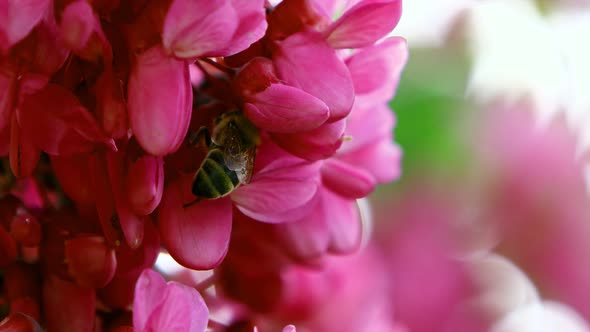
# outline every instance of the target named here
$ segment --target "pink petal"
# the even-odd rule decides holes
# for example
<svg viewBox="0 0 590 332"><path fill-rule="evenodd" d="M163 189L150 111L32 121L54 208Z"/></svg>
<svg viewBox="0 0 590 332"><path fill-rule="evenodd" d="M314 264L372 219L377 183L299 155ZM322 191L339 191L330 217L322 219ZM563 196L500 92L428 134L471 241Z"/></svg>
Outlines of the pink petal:
<svg viewBox="0 0 590 332"><path fill-rule="evenodd" d="M362 233L362 228L355 202L356 201L344 198L328 190L322 191L324 208L326 209L326 218L329 218L328 226L331 237L330 246L329 248L331 252L341 254L349 254L357 250L360 246Z"/></svg>
<svg viewBox="0 0 590 332"><path fill-rule="evenodd" d="M350 164L364 169L374 176L378 183L386 183L396 179L401 175L401 160L402 152L398 146L392 143L390 139L385 138L378 140L359 149L338 155L338 159Z"/></svg>
<svg viewBox="0 0 590 332"><path fill-rule="evenodd" d="M108 138L100 129L89 111L82 106L71 92L60 86L53 84L49 84L41 91L25 98L17 113L19 123L29 139L39 148L52 155L63 155L93 151L99 142L104 144L112 149L116 149L113 140Z"/></svg>
<svg viewBox="0 0 590 332"><path fill-rule="evenodd" d="M117 264L114 250L107 245L103 237L95 236L80 236L65 241L65 257L67 261L68 269L69 273L79 285L94 288L100 288L106 286L114 276Z"/></svg>
<svg viewBox="0 0 590 332"><path fill-rule="evenodd" d="M4 228L0 226L0 267L4 267L9 265L15 261L18 256L18 247L16 242L10 234Z"/></svg>
<svg viewBox="0 0 590 332"><path fill-rule="evenodd" d="M329 246L330 238L330 233L328 225L329 220L325 215L326 209L322 202L322 195L318 192L314 200L314 204L310 206L309 213L299 220L283 223L276 225L276 231L284 245L291 255L302 261L307 261L325 254Z"/></svg>
<svg viewBox="0 0 590 332"><path fill-rule="evenodd" d="M165 55L161 47L156 46L139 55L133 67L128 86L128 105L130 125L134 135L144 150L153 155L160 156L171 153L177 150L184 139L186 135L190 121L192 106L192 93L188 68L188 64L184 61L180 61Z"/></svg>
<svg viewBox="0 0 590 332"><path fill-rule="evenodd" d="M125 159L124 151L120 151L116 152L108 151L106 157L108 171L116 212L116 217L123 233L126 241L129 246L134 249L140 246L143 239L144 231L144 226L145 216L139 216L132 211L126 195L124 174L125 170Z"/></svg>
<svg viewBox="0 0 590 332"><path fill-rule="evenodd" d="M147 329L154 331L187 332L204 332L207 328L209 312L207 307L202 297L195 289L176 282L169 282L164 293L163 300L161 304L148 320Z"/></svg>
<svg viewBox="0 0 590 332"><path fill-rule="evenodd" d="M393 130L395 123L395 116L393 111L385 104L380 104L367 108L355 107L347 119L347 125L345 133L351 139L344 142L338 152L338 154L354 151L381 139L388 139L393 145Z"/></svg>
<svg viewBox="0 0 590 332"><path fill-rule="evenodd" d="M46 327L48 331L93 331L95 324L95 289L82 287L70 282L65 281L54 275L49 275L44 278L43 287L43 304L46 323Z"/></svg>
<svg viewBox="0 0 590 332"><path fill-rule="evenodd" d="M43 17L47 12L52 2L48 0L3 0L0 6L0 50L5 52L18 42L27 36L33 28Z"/></svg>
<svg viewBox="0 0 590 332"><path fill-rule="evenodd" d="M127 104L124 98L123 82L114 75L112 71L105 71L99 78L95 85L97 103L96 107L97 113L97 117L103 129L107 135L116 139L122 138L127 136L129 127L127 109Z"/></svg>
<svg viewBox="0 0 590 332"><path fill-rule="evenodd" d="M42 330L38 323L31 317L21 312L17 312L11 314L0 322L0 332L38 332ZM14 306L14 302L11 305L12 308Z"/></svg>
<svg viewBox="0 0 590 332"><path fill-rule="evenodd" d="M355 91L357 95L356 101L365 104L373 104L384 103L390 100L393 96L408 57L408 50L406 41L403 38L396 37L388 39L377 45L366 48L355 54L345 61L351 73L353 79Z"/></svg>
<svg viewBox="0 0 590 332"><path fill-rule="evenodd" d="M264 4L265 0L230 0L231 3L235 11L238 15L239 23L231 39L224 49L218 51L219 55L225 56L235 54L248 48L253 43L263 37L267 28L266 16Z"/></svg>
<svg viewBox="0 0 590 332"><path fill-rule="evenodd" d="M388 34L397 24L401 16L402 4L402 0L372 0L370 1L363 1L347 11L325 31L328 43L335 48L360 48L369 46Z"/></svg>
<svg viewBox="0 0 590 332"><path fill-rule="evenodd" d="M123 239L124 235L122 233L120 224L116 209L108 171L108 165L104 154L95 154L89 155L89 168L91 176L90 178L91 184L95 191L94 192L96 207L100 223L102 228L102 232L109 243L113 246L118 246Z"/></svg>
<svg viewBox="0 0 590 332"><path fill-rule="evenodd" d="M333 155L339 149L343 142L343 137L346 124L345 119L334 122L326 123L311 131L289 134L285 134L271 133L272 140L289 152L301 158L313 161L325 159Z"/></svg>
<svg viewBox="0 0 590 332"><path fill-rule="evenodd" d="M135 288L135 292L133 304L133 324L135 331L147 331L148 325L148 320L158 306L162 304L164 300L164 296L166 289L166 283L162 275L150 269L146 269L142 273L137 281Z"/></svg>
<svg viewBox="0 0 590 332"><path fill-rule="evenodd" d="M255 125L261 128L272 132L285 133L289 133L312 130L318 127L328 119L329 115L328 107L319 99L301 90L286 85L278 84L271 84L268 88L252 97L249 103L244 104L244 113Z"/></svg>
<svg viewBox="0 0 590 332"><path fill-rule="evenodd" d="M204 56L219 56L222 50L225 49L233 36L239 22L237 13L229 0L173 0L165 19L162 35L163 45L167 53L172 53L177 57L186 59Z"/></svg>
<svg viewBox="0 0 590 332"><path fill-rule="evenodd" d="M61 36L62 40L67 47L75 50L82 49L87 43L91 35L94 31L96 21L93 9L87 1L81 0L71 2L71 3L64 8L61 18Z"/></svg>
<svg viewBox="0 0 590 332"><path fill-rule="evenodd" d="M41 152L28 138L28 134L18 125L16 113L14 112L11 127L10 150L9 154L11 170L15 176L21 178L30 176L33 172L38 162Z"/></svg>
<svg viewBox="0 0 590 332"><path fill-rule="evenodd" d="M303 90L322 100L330 108L330 122L346 117L350 111L354 100L354 90L352 81L349 71L333 50L318 33L311 31L305 31L290 36L277 44L273 52L273 59L279 78L287 84Z"/></svg>
<svg viewBox="0 0 590 332"><path fill-rule="evenodd" d="M92 177L93 175L90 171L90 161L91 157L87 154L76 154L69 156L51 156L51 162L52 168L60 184L61 188L69 198L80 204L88 205L94 203L95 192L96 188L92 184Z"/></svg>
<svg viewBox="0 0 590 332"><path fill-rule="evenodd" d="M30 41L28 45L30 52L29 56L32 58L32 65L35 70L46 75L52 75L62 67L69 55L69 50L63 46L59 37L59 28L55 20L52 8L46 18L39 23L32 33L34 37Z"/></svg>
<svg viewBox="0 0 590 332"><path fill-rule="evenodd" d="M10 126L11 121L13 112L16 106L17 94L17 82L16 75L13 71L18 69L14 68L10 68L9 66L2 66L0 69L0 128L5 128Z"/></svg>
<svg viewBox="0 0 590 332"><path fill-rule="evenodd" d="M371 174L364 170L338 160L334 158L324 161L321 171L323 184L331 190L342 196L353 199L365 197L371 193L375 187L376 183L375 179Z"/></svg>
<svg viewBox="0 0 590 332"><path fill-rule="evenodd" d="M283 328L282 332L296 332L296 327L292 325L288 325Z"/></svg>
<svg viewBox="0 0 590 332"><path fill-rule="evenodd" d="M147 215L153 212L160 202L162 195L164 183L164 169L162 157L144 156L129 166L126 182L126 194L131 208L137 215Z"/></svg>
<svg viewBox="0 0 590 332"><path fill-rule="evenodd" d="M240 187L233 192L231 197L240 211L251 218L264 222L275 223L295 220L308 213L307 206L317 190L319 182L319 163L302 163L293 166L280 168L255 174L250 184Z"/></svg>
<svg viewBox="0 0 590 332"><path fill-rule="evenodd" d="M193 202L196 198L191 194L191 177L186 176L180 178L168 185L165 189L158 215L158 224L162 241L174 259L184 266L194 269L209 269L218 265L226 255L229 243L232 223L232 206L230 198L222 198L214 200L203 200L184 208L183 205Z"/></svg>

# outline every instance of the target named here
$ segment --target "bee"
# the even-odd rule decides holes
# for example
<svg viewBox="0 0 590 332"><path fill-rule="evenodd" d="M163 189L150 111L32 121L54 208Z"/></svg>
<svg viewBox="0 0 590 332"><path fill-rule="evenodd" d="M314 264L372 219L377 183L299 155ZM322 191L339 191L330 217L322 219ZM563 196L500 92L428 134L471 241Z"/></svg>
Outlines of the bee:
<svg viewBox="0 0 590 332"><path fill-rule="evenodd" d="M253 172L256 149L260 142L259 130L239 111L232 111L223 114L216 118L214 128L211 135L206 127L201 127L197 133L191 141L195 142L204 138L205 144L208 149L207 154L193 178L192 187L192 192L197 198L195 203L202 199L215 199L226 196L239 186L250 182Z"/></svg>

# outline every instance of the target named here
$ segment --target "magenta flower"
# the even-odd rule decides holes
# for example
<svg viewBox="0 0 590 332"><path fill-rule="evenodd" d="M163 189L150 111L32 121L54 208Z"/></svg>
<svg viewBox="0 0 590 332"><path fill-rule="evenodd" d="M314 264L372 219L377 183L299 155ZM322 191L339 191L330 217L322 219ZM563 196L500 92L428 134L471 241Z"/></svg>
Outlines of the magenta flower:
<svg viewBox="0 0 590 332"><path fill-rule="evenodd" d="M151 331L155 332L164 331L173 331L204 332L207 326L209 312L203 299L197 291L182 284L175 282L166 282L160 274L148 269L142 273L137 282L133 307L133 323L134 331L143 332Z"/></svg>
<svg viewBox="0 0 590 332"><path fill-rule="evenodd" d="M279 223L296 219L304 214L317 189L319 179L318 164L313 164L289 155L269 142L258 149L255 173L250 184L238 188L228 196L210 201L201 201L187 208L183 205L194 201L194 196L191 192L191 177L181 177L169 184L165 190L158 216L158 222L163 242L173 257L183 265L197 269L209 269L219 264L227 252L232 225L232 211L233 207L252 218L269 223ZM275 209L278 205L282 209ZM199 256L193 253L200 252Z"/></svg>

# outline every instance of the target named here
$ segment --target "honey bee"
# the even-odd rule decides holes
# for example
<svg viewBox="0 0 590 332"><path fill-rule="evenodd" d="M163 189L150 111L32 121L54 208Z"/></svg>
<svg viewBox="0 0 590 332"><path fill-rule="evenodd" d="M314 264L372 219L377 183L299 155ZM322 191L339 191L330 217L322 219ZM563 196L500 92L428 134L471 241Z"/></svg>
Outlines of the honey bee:
<svg viewBox="0 0 590 332"><path fill-rule="evenodd" d="M192 192L197 198L197 202L201 199L215 199L226 196L240 185L249 183L253 172L256 149L260 142L259 130L239 111L231 111L223 114L216 118L214 128L211 135L206 127L201 127L192 141L198 141L203 137L208 151L206 156L194 176L192 184Z"/></svg>

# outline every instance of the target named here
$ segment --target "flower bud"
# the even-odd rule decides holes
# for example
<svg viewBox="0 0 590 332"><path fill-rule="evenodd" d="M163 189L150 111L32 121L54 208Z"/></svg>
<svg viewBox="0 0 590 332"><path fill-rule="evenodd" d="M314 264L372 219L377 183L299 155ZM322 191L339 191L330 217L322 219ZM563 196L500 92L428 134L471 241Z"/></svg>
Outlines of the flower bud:
<svg viewBox="0 0 590 332"><path fill-rule="evenodd" d="M12 220L11 225L11 234L14 239L21 244L26 247L32 247L37 246L41 243L42 233L41 226L36 217L33 216L27 213L23 213L15 216Z"/></svg>
<svg viewBox="0 0 590 332"><path fill-rule="evenodd" d="M179 148L187 133L191 115L193 97L187 62L178 60L167 56L161 47L156 46L139 55L136 60L131 73L128 86L128 103L129 119L132 131L142 148L152 155L161 156L174 152Z"/></svg>
<svg viewBox="0 0 590 332"><path fill-rule="evenodd" d="M130 165L126 180L127 197L131 208L137 215L147 215L153 212L160 202L162 195L164 183L164 172L163 161L161 157L148 156L142 157Z"/></svg>
<svg viewBox="0 0 590 332"><path fill-rule="evenodd" d="M116 269L117 263L114 250L108 247L103 238L98 236L78 236L80 237L65 241L65 256L68 266L68 272L79 285L88 287L97 288L105 286L113 277Z"/></svg>

